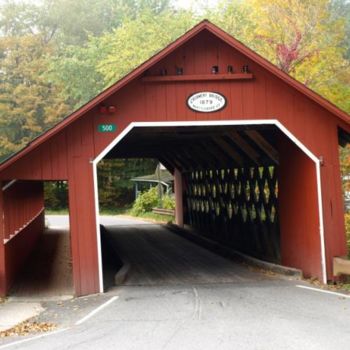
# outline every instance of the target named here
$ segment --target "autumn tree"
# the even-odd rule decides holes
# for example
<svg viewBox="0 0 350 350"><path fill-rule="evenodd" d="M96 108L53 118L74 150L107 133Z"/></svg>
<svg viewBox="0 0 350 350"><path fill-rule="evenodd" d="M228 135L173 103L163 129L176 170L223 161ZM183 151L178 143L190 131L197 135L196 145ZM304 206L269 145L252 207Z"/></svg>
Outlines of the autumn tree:
<svg viewBox="0 0 350 350"><path fill-rule="evenodd" d="M243 2L238 0L222 0L217 10L211 14L212 19L230 33L273 63L281 69L334 103L344 110L349 110L349 92L350 66L345 54L349 46L348 42L344 42L347 36L348 24L347 20L350 16L346 11L341 16L339 8L344 9L348 8L346 1L337 0L337 7L331 0L276 0L272 1L266 0L247 0Z"/></svg>
<svg viewBox="0 0 350 350"><path fill-rule="evenodd" d="M99 163L98 168L99 197L101 209L108 209L115 208L122 209L129 206L135 198L134 185L130 180L132 178L141 175L153 174L159 161L152 159L115 159L111 160L103 160Z"/></svg>
<svg viewBox="0 0 350 350"><path fill-rule="evenodd" d="M9 154L18 150L23 147L40 133L54 125L66 115L67 111L67 107L63 100L58 97L60 89L59 85L53 84L45 78L48 63L46 56L50 54L51 47L44 43L41 35L26 35L18 37L6 37L0 38L0 127L1 131L0 138L0 156L4 157Z"/></svg>

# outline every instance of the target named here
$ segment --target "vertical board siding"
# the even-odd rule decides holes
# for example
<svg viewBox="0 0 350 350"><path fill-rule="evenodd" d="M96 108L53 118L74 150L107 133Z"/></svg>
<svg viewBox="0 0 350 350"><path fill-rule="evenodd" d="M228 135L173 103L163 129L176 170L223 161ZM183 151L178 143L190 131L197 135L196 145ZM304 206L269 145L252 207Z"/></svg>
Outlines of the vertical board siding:
<svg viewBox="0 0 350 350"><path fill-rule="evenodd" d="M4 250L5 264L5 287L2 296L3 296L8 292L11 287L17 276L20 272L27 259L34 249L38 239L44 231L45 227L45 216L43 210L37 217L26 226L24 227L22 231L5 244L3 246ZM1 292L1 286L0 289Z"/></svg>
<svg viewBox="0 0 350 350"><path fill-rule="evenodd" d="M17 181L4 190L0 190L0 240L0 295L5 296L26 259L32 251L39 236L44 231L44 199L42 182L34 181Z"/></svg>
<svg viewBox="0 0 350 350"><path fill-rule="evenodd" d="M97 246L95 210L94 193L92 174L92 165L87 157L74 157L70 170L70 177L68 186L69 190L70 222L70 226L73 267L73 276L75 291L77 295L83 295L99 292L98 277L98 269Z"/></svg>
<svg viewBox="0 0 350 350"><path fill-rule="evenodd" d="M279 173L279 198L281 245L281 249L282 265L291 266L301 269L306 277L312 277L316 276L322 281L322 272L320 262L321 261L318 212L317 197L316 166L314 162L310 159L302 152L290 141L285 138L280 138L279 143L280 160Z"/></svg>
<svg viewBox="0 0 350 350"><path fill-rule="evenodd" d="M7 240L16 234L21 231L21 229L27 225L44 210L43 193L43 187L41 182L22 182L18 181L3 191L3 214L4 226L3 239Z"/></svg>
<svg viewBox="0 0 350 350"><path fill-rule="evenodd" d="M175 75L175 67L184 67L184 74L210 74L212 65L218 65L221 73L226 73L228 64L233 65L235 73L240 73L243 65L248 64L254 78L249 80L218 81L214 80L147 83L137 78L106 99L105 105L116 105L116 112L111 114L101 114L97 105L82 117L0 173L0 180L25 179L68 180L74 282L77 295L98 292L98 272L93 182L91 161L117 137L133 121L177 121L208 120L277 119L315 155L325 157L325 166L321 169L328 273L331 278L331 260L333 256L343 254L346 249L345 243L339 166L336 153L337 143L336 131L339 124L350 132L349 126L296 90L207 31L203 31L149 69L146 75L159 75L161 69L166 69L169 75ZM280 148L282 155L282 196L284 203L284 261L296 265L310 263L310 274L319 275L320 269L318 216L314 164L284 138ZM198 113L189 109L186 104L187 97L197 91L215 91L227 97L227 108L214 113ZM3 208L11 213L5 224L7 234L16 229L18 223L26 221L27 215L12 208ZM287 218L287 210L292 210L293 214L307 231L303 233L297 228L297 235L293 236ZM292 186L303 186L294 174L295 168L300 167L303 181L310 186L301 190L309 192L309 198L302 192L293 193ZM98 124L115 123L118 129L113 133L97 133ZM297 204L304 199L311 217L297 216ZM296 257L289 247L293 244L300 246L303 252ZM15 192L11 198L18 200ZM1 270L1 253L0 249L0 274ZM331 213L330 201L334 209Z"/></svg>
<svg viewBox="0 0 350 350"><path fill-rule="evenodd" d="M62 131L56 135L51 139L28 154L0 173L0 180L10 180L14 179L29 180L67 180L67 148L66 131Z"/></svg>

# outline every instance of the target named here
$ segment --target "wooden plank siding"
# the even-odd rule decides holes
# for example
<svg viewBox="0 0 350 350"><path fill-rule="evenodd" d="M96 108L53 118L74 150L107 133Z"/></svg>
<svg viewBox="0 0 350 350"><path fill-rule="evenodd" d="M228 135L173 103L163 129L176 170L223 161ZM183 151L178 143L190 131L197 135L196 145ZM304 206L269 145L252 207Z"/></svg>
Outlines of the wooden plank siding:
<svg viewBox="0 0 350 350"><path fill-rule="evenodd" d="M349 130L349 125L323 106L293 87L289 83L274 75L265 67L229 45L224 35L222 40L205 28L157 62L144 73L105 98L104 104L117 106L114 114L101 114L97 105L86 111L82 117L73 121L60 131L1 171L0 180L20 179L25 180L68 180L74 282L77 295L98 292L98 264L92 162L131 122L147 121L255 120L275 119L280 122L313 153L325 161L321 170L328 277L332 277L331 262L333 256L344 255L346 250L339 165L337 131L338 125ZM317 209L315 164L285 139L280 141L279 151L282 158L282 199L281 222L288 237L283 244L286 264L306 268L308 274L320 277L320 249L319 226ZM185 75L209 74L213 65L219 65L219 73L227 73L227 65L233 65L235 73L241 73L242 65L247 65L255 78L244 80L167 81L147 82L141 80L143 76L159 75L162 69L166 69L169 75L175 75L175 67L183 67ZM199 91L215 91L227 97L227 108L214 113L199 113L191 110L185 105L189 95ZM116 123L118 129L113 133L97 133L98 124ZM305 226L295 237L288 227L293 219ZM290 252L289 244L296 244L303 250L295 258ZM312 252L311 258L306 256L310 248ZM300 206L301 201L306 205Z"/></svg>

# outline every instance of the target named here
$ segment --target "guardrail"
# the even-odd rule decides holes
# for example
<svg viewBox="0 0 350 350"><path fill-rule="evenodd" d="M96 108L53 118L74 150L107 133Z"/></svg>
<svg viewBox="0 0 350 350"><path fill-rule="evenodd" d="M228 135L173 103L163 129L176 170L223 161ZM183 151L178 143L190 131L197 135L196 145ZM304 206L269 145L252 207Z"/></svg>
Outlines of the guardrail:
<svg viewBox="0 0 350 350"><path fill-rule="evenodd" d="M174 216L175 214L175 210L173 209L154 208L152 210L153 213L161 215L167 215Z"/></svg>
<svg viewBox="0 0 350 350"><path fill-rule="evenodd" d="M17 181L11 183L11 186L4 186L2 196L3 194L3 208L4 230L4 242L6 242L23 230L27 226L36 218L41 214L44 208L43 186L42 182L36 181Z"/></svg>

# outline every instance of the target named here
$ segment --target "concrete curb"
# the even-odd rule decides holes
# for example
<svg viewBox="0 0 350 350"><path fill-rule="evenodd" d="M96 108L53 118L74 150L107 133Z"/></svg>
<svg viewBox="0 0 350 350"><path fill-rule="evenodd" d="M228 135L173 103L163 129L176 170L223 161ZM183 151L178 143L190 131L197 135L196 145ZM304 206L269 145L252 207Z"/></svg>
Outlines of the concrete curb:
<svg viewBox="0 0 350 350"><path fill-rule="evenodd" d="M245 263L251 266L270 271L278 274L283 275L297 279L302 279L303 275L301 270L295 268L287 267L272 263L263 261L245 254L237 251L232 248L229 248L222 245L205 237L200 236L195 230L188 228L190 227L181 228L176 225L172 224L167 224L166 226L170 231L183 237L203 247L220 255L234 260L240 262Z"/></svg>
<svg viewBox="0 0 350 350"><path fill-rule="evenodd" d="M115 274L114 278L114 282L116 286L121 285L124 283L127 278L130 271L130 264L123 259L119 256L120 260L121 260L123 265L119 271Z"/></svg>
<svg viewBox="0 0 350 350"><path fill-rule="evenodd" d="M113 252L116 256L116 259L120 262L121 266L114 276L114 282L115 286L117 286L123 284L127 278L129 272L131 267L129 262L123 257L113 244L109 244L109 249L113 251ZM100 225L101 229L101 233L104 235L105 239L109 240L108 238L107 229L102 225Z"/></svg>

